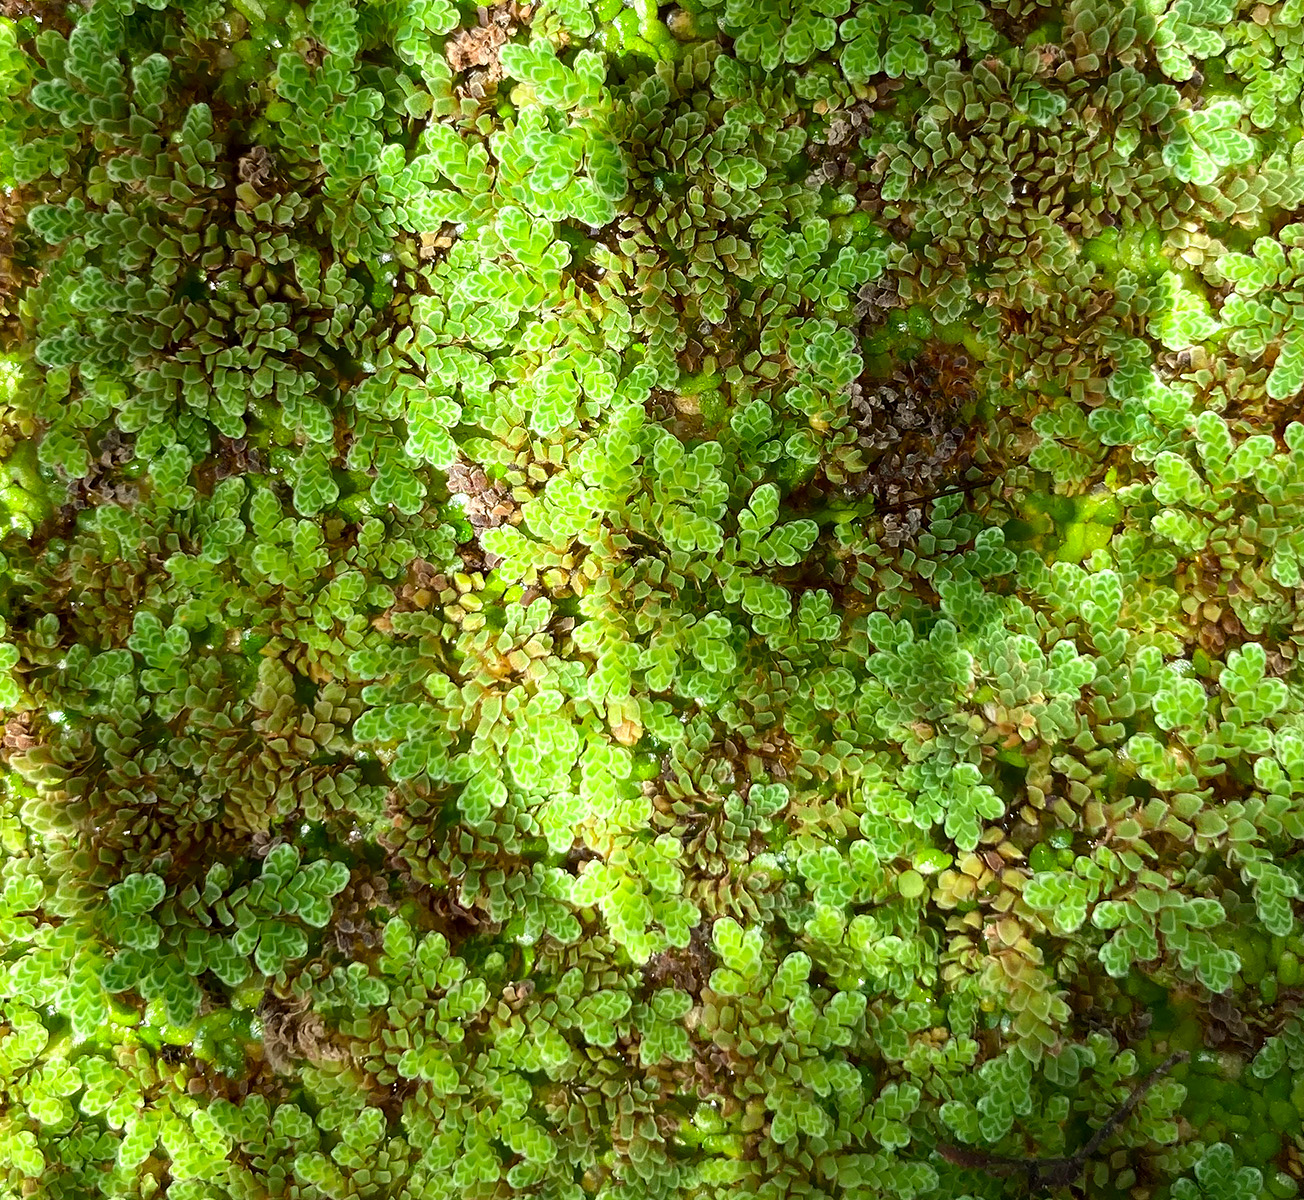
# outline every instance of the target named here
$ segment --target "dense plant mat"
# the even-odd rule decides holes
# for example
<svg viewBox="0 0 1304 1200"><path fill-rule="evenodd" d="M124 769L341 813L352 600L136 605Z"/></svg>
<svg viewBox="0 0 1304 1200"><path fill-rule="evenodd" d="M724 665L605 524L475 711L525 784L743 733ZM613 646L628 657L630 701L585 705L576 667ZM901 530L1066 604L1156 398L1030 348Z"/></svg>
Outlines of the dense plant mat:
<svg viewBox="0 0 1304 1200"><path fill-rule="evenodd" d="M0 16L0 846L0 1196L49 1198L537 1200L1063 1196L1187 1200L1295 1196L1303 1174L1304 820L1304 3L1224 0L697 0L456 6L448 0L99 0L88 5L7 0Z"/></svg>

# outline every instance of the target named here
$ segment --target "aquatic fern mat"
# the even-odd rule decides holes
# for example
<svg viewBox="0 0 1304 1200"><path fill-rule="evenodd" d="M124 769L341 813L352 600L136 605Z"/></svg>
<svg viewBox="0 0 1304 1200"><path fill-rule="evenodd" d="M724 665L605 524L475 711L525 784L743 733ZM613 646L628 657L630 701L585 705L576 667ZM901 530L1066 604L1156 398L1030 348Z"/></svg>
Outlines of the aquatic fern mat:
<svg viewBox="0 0 1304 1200"><path fill-rule="evenodd" d="M0 1200L1014 1200L1288 1200L1304 1173L1304 0L680 0L502 0L3 0L0 35Z"/></svg>

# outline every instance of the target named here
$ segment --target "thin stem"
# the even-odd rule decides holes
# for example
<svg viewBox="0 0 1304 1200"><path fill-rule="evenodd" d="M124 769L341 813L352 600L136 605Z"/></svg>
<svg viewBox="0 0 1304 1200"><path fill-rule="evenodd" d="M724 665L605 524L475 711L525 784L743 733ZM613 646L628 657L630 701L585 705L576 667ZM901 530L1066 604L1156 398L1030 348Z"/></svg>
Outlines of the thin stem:
<svg viewBox="0 0 1304 1200"><path fill-rule="evenodd" d="M1175 1064L1188 1058L1187 1051L1177 1051L1172 1054L1135 1087L1123 1104L1111 1114L1096 1132L1090 1140L1078 1153L1084 1161L1092 1155L1109 1135L1127 1118L1157 1081L1171 1069Z"/></svg>
<svg viewBox="0 0 1304 1200"><path fill-rule="evenodd" d="M1087 1143L1071 1156L1051 1158L1013 1158L990 1155L982 1151L938 1144L937 1151L945 1159L960 1166L978 1169L997 1177L1025 1174L1030 1190L1069 1185L1081 1175L1088 1160L1108 1137L1128 1118L1154 1084L1177 1063L1190 1057L1185 1051L1176 1051L1138 1083L1124 1102L1110 1114Z"/></svg>
<svg viewBox="0 0 1304 1200"><path fill-rule="evenodd" d="M931 503L942 498L969 493L995 481L995 477L988 476L967 484L933 493L914 499L896 502L892 504L879 504L869 496L869 506L864 510L856 508L838 508L828 507L803 515L821 525L871 519L884 513L903 511Z"/></svg>

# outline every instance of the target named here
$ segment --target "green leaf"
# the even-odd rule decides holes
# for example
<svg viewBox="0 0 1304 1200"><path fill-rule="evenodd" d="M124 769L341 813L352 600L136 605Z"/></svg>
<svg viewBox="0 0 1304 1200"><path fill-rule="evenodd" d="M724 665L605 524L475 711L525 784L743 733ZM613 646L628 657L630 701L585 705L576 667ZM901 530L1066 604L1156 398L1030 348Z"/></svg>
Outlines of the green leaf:
<svg viewBox="0 0 1304 1200"><path fill-rule="evenodd" d="M166 892L164 881L158 876L152 874L134 873L129 875L120 883L108 889L112 911L119 916L136 916L152 910L162 901Z"/></svg>
<svg viewBox="0 0 1304 1200"><path fill-rule="evenodd" d="M1267 382L1267 390L1270 397L1275 400L1289 399L1297 395L1304 387L1304 326L1292 330L1282 339L1276 360Z"/></svg>
<svg viewBox="0 0 1304 1200"><path fill-rule="evenodd" d="M725 966L744 977L754 976L759 972L761 963L762 937L759 929L753 928L744 932L733 918L725 917L716 921L713 927L712 934L716 948Z"/></svg>
<svg viewBox="0 0 1304 1200"><path fill-rule="evenodd" d="M1207 704L1207 697L1204 689L1196 679L1187 677L1176 679L1154 697L1155 720L1160 727L1166 730L1199 726L1203 721Z"/></svg>
<svg viewBox="0 0 1304 1200"><path fill-rule="evenodd" d="M284 922L274 921L261 925L261 934L254 955L255 966L265 976L276 976L292 961L304 957L308 951L308 941L302 930Z"/></svg>
<svg viewBox="0 0 1304 1200"><path fill-rule="evenodd" d="M1062 114L1067 106L1067 99L1060 93L1051 91L1039 83L1029 80L1017 86L1013 93L1013 99L1016 107L1025 113L1034 124L1043 126L1049 124Z"/></svg>

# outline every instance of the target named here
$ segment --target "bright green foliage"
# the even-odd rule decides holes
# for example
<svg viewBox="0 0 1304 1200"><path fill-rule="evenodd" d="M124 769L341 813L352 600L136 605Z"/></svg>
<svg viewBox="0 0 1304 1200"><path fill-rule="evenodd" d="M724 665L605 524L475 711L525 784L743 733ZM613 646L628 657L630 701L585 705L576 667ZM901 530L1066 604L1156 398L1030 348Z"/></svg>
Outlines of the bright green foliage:
<svg viewBox="0 0 1304 1200"><path fill-rule="evenodd" d="M1149 1089L1071 1185L1081 1195L1280 1196L1298 1125L1304 821L1304 423L1304 234L1304 8L1287 3L958 0L708 0L682 8L570 0L469 11L442 0L236 0L233 5L102 0L0 16L0 179L5 195L0 330L0 1061L0 1193L84 1200L288 1198L1007 1199L1023 1180L961 1165L967 1155L1068 1157L1173 1050L1216 1045Z"/></svg>
<svg viewBox="0 0 1304 1200"><path fill-rule="evenodd" d="M1260 1170L1248 1167L1237 1168L1232 1148L1225 1143L1217 1143L1208 1147L1194 1167L1194 1180L1185 1177L1174 1184L1172 1191L1175 1200L1232 1200L1236 1197L1256 1194L1263 1183Z"/></svg>
<svg viewBox="0 0 1304 1200"><path fill-rule="evenodd" d="M1188 80L1196 70L1195 63L1217 57L1226 47L1224 33L1232 22L1236 6L1228 0L1175 0L1160 19L1155 38L1156 54L1161 67L1169 78L1180 81Z"/></svg>
<svg viewBox="0 0 1304 1200"><path fill-rule="evenodd" d="M1255 142L1237 127L1242 117L1241 105L1229 98L1217 101L1190 115L1174 131L1164 148L1164 160L1178 179L1199 184L1212 184L1225 169L1247 163L1255 154Z"/></svg>
<svg viewBox="0 0 1304 1200"><path fill-rule="evenodd" d="M1250 1069L1257 1078L1271 1078L1288 1066L1294 1073L1304 1068L1304 1027L1298 1019L1290 1018L1280 1033L1266 1040L1250 1064Z"/></svg>
<svg viewBox="0 0 1304 1200"><path fill-rule="evenodd" d="M1275 352L1275 362L1267 380L1267 393L1274 400L1290 399L1304 389L1304 324L1297 313L1304 295L1304 226L1293 224L1282 229L1276 238L1257 238L1250 254L1230 253L1221 257L1211 275L1235 288L1222 305L1221 320L1228 333L1228 350L1253 361L1261 359L1270 346Z"/></svg>
<svg viewBox="0 0 1304 1200"><path fill-rule="evenodd" d="M846 45L840 57L840 65L848 80L854 83L864 82L881 72L891 78L909 77L918 78L925 74L929 65L929 56L924 45L934 34L934 23L931 17L915 13L905 4L874 4L859 4L849 19L841 25L840 34Z"/></svg>
<svg viewBox="0 0 1304 1200"><path fill-rule="evenodd" d="M1297 113L1304 72L1298 50L1301 40L1300 10L1298 4L1284 4L1276 19L1263 24L1234 22L1220 25L1217 31L1226 44L1225 61L1231 76L1243 85L1242 96L1251 120L1260 129L1287 129Z"/></svg>
<svg viewBox="0 0 1304 1200"><path fill-rule="evenodd" d="M1175 896L1167 889L1167 881L1154 881L1145 873L1144 884L1127 901L1103 901L1093 910L1093 921L1099 928L1116 930L1101 952L1102 963L1110 974L1117 977L1126 974L1134 962L1150 959L1158 953L1156 928L1163 930L1166 946L1175 952L1177 960L1185 969L1190 970L1212 991L1222 991L1229 985L1239 963L1233 952L1219 949L1202 931L1220 923L1226 916L1216 900Z"/></svg>
<svg viewBox="0 0 1304 1200"><path fill-rule="evenodd" d="M764 70L772 70L781 63L803 64L809 61L820 52L830 50L838 39L838 18L848 11L849 0L818 0L814 3L791 3L787 0L716 0L709 8L723 7L720 24L722 30L734 37L738 56L743 62L759 64Z"/></svg>

